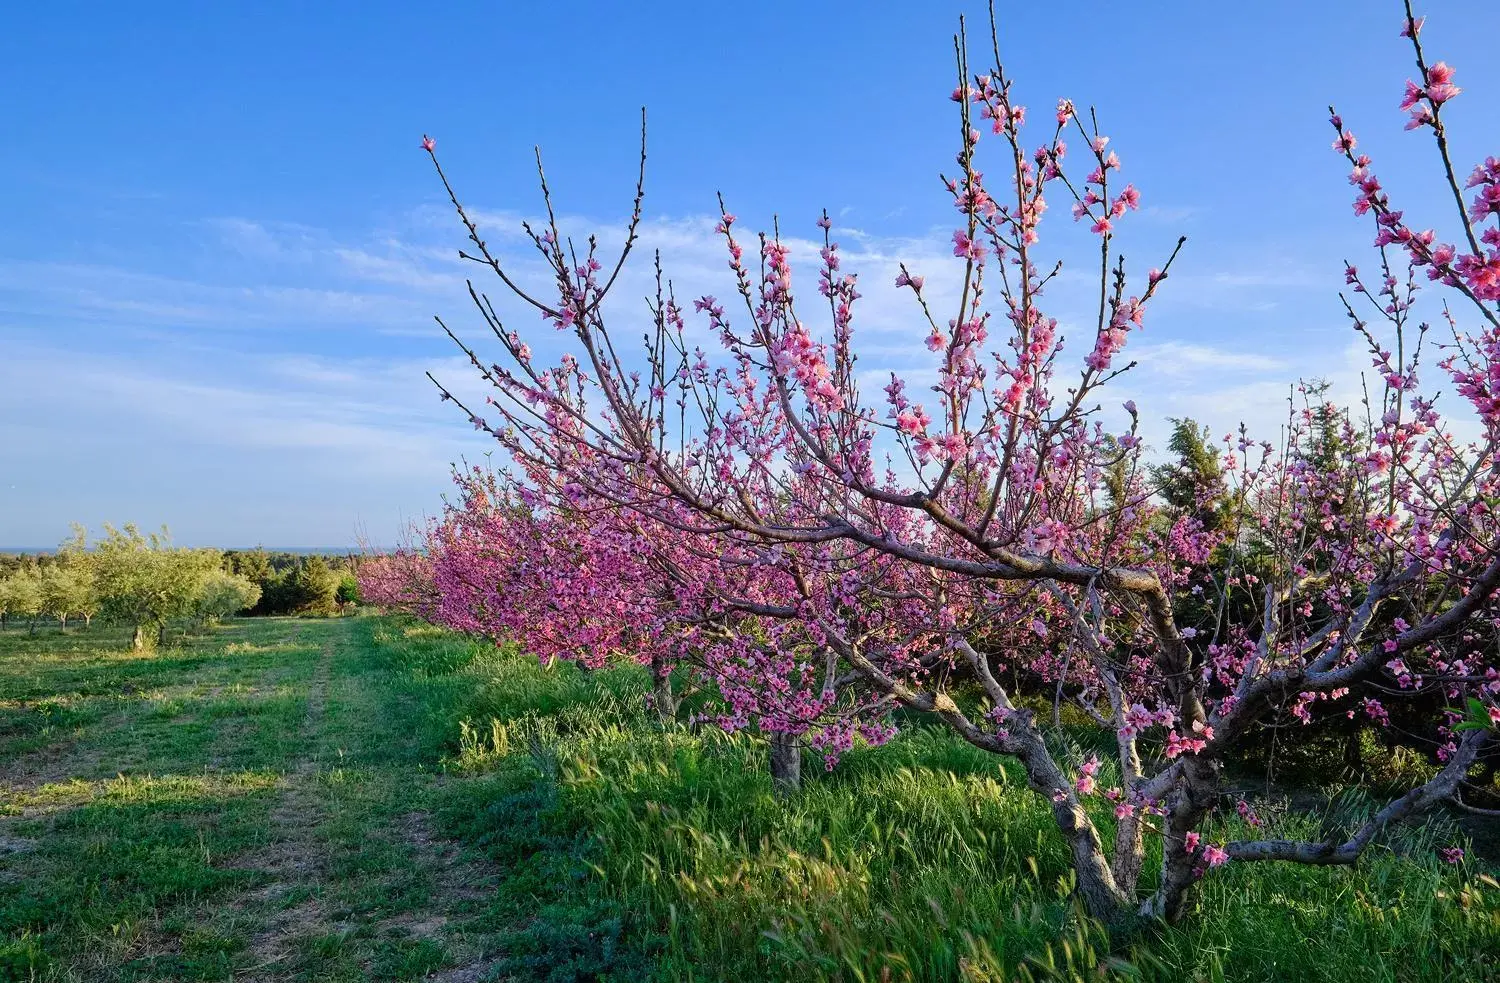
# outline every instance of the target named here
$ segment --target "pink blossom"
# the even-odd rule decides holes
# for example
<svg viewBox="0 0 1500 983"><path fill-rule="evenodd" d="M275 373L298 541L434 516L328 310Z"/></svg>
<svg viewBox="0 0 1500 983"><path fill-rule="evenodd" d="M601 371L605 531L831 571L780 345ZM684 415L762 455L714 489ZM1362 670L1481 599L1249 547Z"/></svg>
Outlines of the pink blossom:
<svg viewBox="0 0 1500 983"><path fill-rule="evenodd" d="M970 239L966 233L961 230L953 232L952 240L954 244L953 249L953 256L974 260L981 260L985 254L985 249L982 243Z"/></svg>
<svg viewBox="0 0 1500 983"><path fill-rule="evenodd" d="M1405 84L1405 94L1400 104L1399 108L1403 111L1408 111L1427 95L1424 90L1414 82L1408 79Z"/></svg>
<svg viewBox="0 0 1500 983"><path fill-rule="evenodd" d="M1108 815L1079 802L1101 791L1099 758L1073 763L1037 710L1055 698L1115 729L1123 774L1106 798L1118 818L1173 815L1170 823L1143 822L1151 846L1202 875L1230 857L1200 833L1232 788L1224 778L1262 746L1268 728L1350 714L1396 735L1397 705L1449 762L1474 751L1480 731L1460 727L1469 698L1500 717L1499 604L1491 548L1500 535L1500 326L1500 163L1481 163L1460 195L1473 225L1440 242L1437 230L1411 226L1338 115L1331 119L1354 201L1381 255L1344 273L1353 333L1370 358L1368 414L1302 386L1278 435L1240 431L1211 453L1222 474L1184 496L1161 495L1141 445L1166 396L1118 417L1123 353L1170 269L1174 246L1116 273L1114 249L1100 269L1054 274L1077 245L1041 248L1047 189L1070 195L1076 218L1113 242L1114 223L1140 204L1133 185L1110 185L1119 157L1093 136L1076 174L1059 140L1027 147L1013 131L1023 118L998 70L954 91L966 123L971 102L1012 137L977 147L974 134L955 133L961 163L946 200L960 211L943 311L921 294L902 300L923 330L936 366L919 376L934 410L914 403L918 376L870 393L867 358L885 355L854 331L859 298L853 260L826 237L812 271L819 298L792 292L801 252L769 232L737 240L726 212L719 223L740 314L703 295L693 305L711 329L700 343L673 298L672 271L633 267L620 283L655 280L646 331L615 325L604 239L576 238L578 256L541 233L544 322L573 329L566 345L584 357L539 364L558 344L529 346L538 323L502 336L501 366L463 350L493 389L474 421L504 451L505 477L470 479L418 551L373 566L372 584L443 625L592 668L625 660L648 668L658 706L671 713L673 685L694 685L693 722L794 740L833 763L857 741L884 741L913 708L1023 770L1072 835L1080 884L1115 861L1075 828ZM1457 87L1441 61L1405 90L1413 125L1430 125ZM1137 909L1156 881L1137 892L1079 891L1102 919ZM1182 877L1163 883L1165 904L1192 910ZM1441 330L1422 346L1418 288ZM1004 177L987 187L980 167L988 152ZM1260 823L1242 800L1229 826ZM1037 706L1009 710L1014 685ZM1055 113L1059 127L1077 121L1070 102ZM896 287L923 288L900 266Z"/></svg>
<svg viewBox="0 0 1500 983"><path fill-rule="evenodd" d="M931 421L921 405L916 405L898 414L896 418L898 429L902 432L913 436L923 434Z"/></svg>

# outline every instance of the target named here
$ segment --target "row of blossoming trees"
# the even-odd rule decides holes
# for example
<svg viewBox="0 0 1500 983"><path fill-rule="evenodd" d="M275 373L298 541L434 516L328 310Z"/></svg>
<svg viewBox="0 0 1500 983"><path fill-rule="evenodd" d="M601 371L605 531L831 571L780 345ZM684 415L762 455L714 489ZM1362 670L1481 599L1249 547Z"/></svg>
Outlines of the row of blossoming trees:
<svg viewBox="0 0 1500 983"><path fill-rule="evenodd" d="M1177 253L1141 277L1114 253L1117 226L1140 201L1098 125L1064 99L1033 137L1003 69L959 76L960 151L945 184L960 217L952 241L961 287L945 315L919 269L900 269L939 381L921 398L895 375L876 398L862 389L853 324L860 294L822 217L824 243L812 293L799 293L780 233L744 236L727 210L719 223L734 289L728 302L702 295L687 310L660 272L643 344L609 329L604 302L637 238L640 183L623 251L605 268L596 240L571 241L553 220L525 230L556 284L546 297L526 291L490 247L438 168L473 246L460 254L486 267L573 347L545 366L477 287L470 294L509 361L496 365L453 335L494 393L469 420L503 444L514 466L501 474L460 473L461 493L420 549L364 565L361 589L373 603L404 604L463 631L520 641L539 655L592 665L627 657L653 669L657 711L675 714L674 674L716 694L714 722L769 735L777 780L794 783L798 745L836 754L857 739L878 743L894 733L894 708L924 711L976 747L1019 763L1067 842L1086 909L1106 921L1180 916L1195 884L1225 862L1353 863L1386 827L1452 798L1493 738L1500 711L1496 441L1500 431L1500 164L1490 157L1465 180L1450 154L1443 113L1458 91L1448 65L1428 62L1409 6L1404 24L1418 67L1401 106L1435 142L1456 235L1424 230L1394 206L1338 115L1331 122L1377 252L1372 276L1348 266L1345 309L1378 374L1365 413L1347 414L1310 399L1274 444L1243 435L1222 449L1223 480L1168 503L1144 458L1131 402L1117 427L1099 409ZM1226 796L1223 774L1270 725L1357 713L1378 724L1415 705L1441 737L1437 775L1330 842L1259 838L1253 811ZM1042 214L1059 196L1097 240L1096 314L1067 340L1046 301L1066 284L1041 250ZM1046 702L1065 700L1114 736L1112 761L1081 757L1056 736ZM1454 385L1448 405L1477 436L1460 441L1418 378L1427 361ZM1416 301L1428 289L1443 297L1436 331L1418 317ZM686 322L694 317L718 339L716 354L696 348ZM983 129L998 150L987 182L975 158ZM1160 874L1142 877L1150 840L1161 845ZM1210 825L1228 807L1249 822ZM1211 832L1228 827L1251 835L1225 841Z"/></svg>

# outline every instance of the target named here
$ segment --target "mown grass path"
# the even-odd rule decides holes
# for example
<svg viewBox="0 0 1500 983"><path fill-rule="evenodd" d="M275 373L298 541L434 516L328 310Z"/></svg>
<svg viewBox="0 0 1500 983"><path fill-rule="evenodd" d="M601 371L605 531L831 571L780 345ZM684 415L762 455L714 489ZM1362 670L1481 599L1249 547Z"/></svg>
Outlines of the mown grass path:
<svg viewBox="0 0 1500 983"><path fill-rule="evenodd" d="M477 979L483 974L484 931L472 929L494 873L433 832L428 810L443 780L431 749L420 747L400 697L359 619L239 621L156 654L130 653L123 633L109 629L0 635L0 979L115 980L240 980Z"/></svg>

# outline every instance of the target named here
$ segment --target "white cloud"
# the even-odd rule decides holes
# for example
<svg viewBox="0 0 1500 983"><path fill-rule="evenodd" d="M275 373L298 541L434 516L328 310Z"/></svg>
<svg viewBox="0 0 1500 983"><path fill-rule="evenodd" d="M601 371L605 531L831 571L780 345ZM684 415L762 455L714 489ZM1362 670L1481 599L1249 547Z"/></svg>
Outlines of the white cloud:
<svg viewBox="0 0 1500 983"><path fill-rule="evenodd" d="M502 357L462 286L466 275L491 296L505 324L527 336L540 361L554 360L571 341L506 292L488 269L456 258L465 233L449 211L428 207L375 234L351 238L304 226L229 219L212 222L214 249L232 248L240 262L209 262L216 279L84 263L0 263L12 342L0 364L0 440L18 477L0 484L0 542L50 543L72 518L166 519L207 541L340 542L358 517L377 539L393 535L399 519L437 508L450 461L494 449L434 396L428 369L481 413L485 387L430 320L438 313L486 359ZM1099 397L1107 415L1134 397L1148 441L1163 446L1169 417L1191 416L1222 434L1245 422L1255 435L1274 440L1286 418L1286 395L1299 376L1329 377L1334 399L1357 402L1368 360L1340 329L1299 330L1271 307L1325 285L1323 273L1275 262L1258 269L1174 274L1126 354L1141 364ZM945 233L899 238L840 228L842 271L860 274L855 336L866 400L877 405L890 370L903 374L915 399L935 380L935 358L922 345L929 328L911 293L893 286L901 262L926 279L926 294L941 325L955 312L961 275ZM738 324L745 319L714 216L649 219L609 305L614 334L627 358L648 321L645 299L656 292L652 256L657 250L683 307L702 294L716 294ZM1096 295L1082 261L1051 284L1042 302L1060 320L1068 343L1057 374L1062 386L1091 338ZM478 210L486 240L524 286L545 298L551 278L519 230L519 214ZM829 311L817 292L818 238L788 235L801 314L815 331L826 330ZM580 242L597 228L602 262L612 268L624 224L563 215L559 223ZM717 351L703 317L689 315L689 341ZM736 229L754 268L755 225L746 219ZM1003 322L995 322L990 347L1003 351Z"/></svg>
<svg viewBox="0 0 1500 983"><path fill-rule="evenodd" d="M1201 344L1177 341L1136 344L1130 348L1130 355L1159 374L1175 376L1201 373L1205 370L1242 373L1246 372L1285 373L1291 369L1291 363L1284 357L1255 352L1229 350Z"/></svg>
<svg viewBox="0 0 1500 983"><path fill-rule="evenodd" d="M242 352L202 350L153 362L29 346L0 361L0 443L7 447L9 481L0 481L0 544L35 545L54 541L72 520L135 519L170 522L182 541L336 545L353 542L356 518L362 518L378 541L389 541L404 516L438 508L451 461L481 455L494 446L466 429L448 407L441 406L423 371L456 372L460 366L451 358L388 361L348 360L303 355L260 358Z"/></svg>

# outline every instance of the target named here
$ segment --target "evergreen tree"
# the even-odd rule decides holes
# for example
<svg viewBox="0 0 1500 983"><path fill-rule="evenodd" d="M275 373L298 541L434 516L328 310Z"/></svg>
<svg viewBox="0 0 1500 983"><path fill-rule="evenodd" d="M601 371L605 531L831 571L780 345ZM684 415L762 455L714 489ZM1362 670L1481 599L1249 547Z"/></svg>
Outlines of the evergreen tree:
<svg viewBox="0 0 1500 983"><path fill-rule="evenodd" d="M325 560L319 556L310 556L303 559L290 579L290 594L295 610L302 613L328 614L333 611L339 581L330 570Z"/></svg>
<svg viewBox="0 0 1500 983"><path fill-rule="evenodd" d="M264 548L258 547L252 550L236 551L227 554L230 572L258 584L263 584L276 576L270 555Z"/></svg>
<svg viewBox="0 0 1500 983"><path fill-rule="evenodd" d="M346 572L339 578L335 599L342 616L347 606L360 604L360 595L358 579L354 574Z"/></svg>
<svg viewBox="0 0 1500 983"><path fill-rule="evenodd" d="M1207 530L1218 531L1227 527L1231 520L1230 496L1225 483L1219 456L1212 444L1210 431L1189 418L1172 418L1173 429L1167 448L1176 458L1171 462L1150 467L1150 472L1158 493L1175 512L1195 516Z"/></svg>

